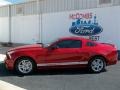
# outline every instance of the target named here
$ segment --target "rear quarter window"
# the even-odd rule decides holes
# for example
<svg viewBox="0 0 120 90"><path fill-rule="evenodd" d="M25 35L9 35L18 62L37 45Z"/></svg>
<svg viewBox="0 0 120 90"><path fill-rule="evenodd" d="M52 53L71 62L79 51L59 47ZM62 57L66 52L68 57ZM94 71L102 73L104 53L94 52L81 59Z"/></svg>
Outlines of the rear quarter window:
<svg viewBox="0 0 120 90"><path fill-rule="evenodd" d="M87 41L86 46L93 47L97 45L96 43L92 42L88 42Z"/></svg>

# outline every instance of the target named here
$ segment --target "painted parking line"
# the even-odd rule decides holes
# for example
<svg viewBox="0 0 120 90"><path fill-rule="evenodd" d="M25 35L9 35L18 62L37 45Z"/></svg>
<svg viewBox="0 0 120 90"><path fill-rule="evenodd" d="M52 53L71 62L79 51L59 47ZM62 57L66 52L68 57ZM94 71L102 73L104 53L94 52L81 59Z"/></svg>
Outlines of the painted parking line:
<svg viewBox="0 0 120 90"><path fill-rule="evenodd" d="M23 88L22 88L14 85L6 82L5 81L1 81L0 79L0 90L28 90Z"/></svg>
<svg viewBox="0 0 120 90"><path fill-rule="evenodd" d="M5 59L6 55L4 54L0 54L0 62L3 62Z"/></svg>

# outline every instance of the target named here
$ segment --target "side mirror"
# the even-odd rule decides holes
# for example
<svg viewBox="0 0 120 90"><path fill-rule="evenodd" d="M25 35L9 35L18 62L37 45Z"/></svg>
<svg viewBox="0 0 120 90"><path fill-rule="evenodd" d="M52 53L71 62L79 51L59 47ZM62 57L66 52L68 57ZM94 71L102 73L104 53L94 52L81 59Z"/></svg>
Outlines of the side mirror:
<svg viewBox="0 0 120 90"><path fill-rule="evenodd" d="M51 46L47 49L52 50L58 49L58 46L54 45L55 46Z"/></svg>
<svg viewBox="0 0 120 90"><path fill-rule="evenodd" d="M45 49L46 48L50 46L49 44L44 44Z"/></svg>

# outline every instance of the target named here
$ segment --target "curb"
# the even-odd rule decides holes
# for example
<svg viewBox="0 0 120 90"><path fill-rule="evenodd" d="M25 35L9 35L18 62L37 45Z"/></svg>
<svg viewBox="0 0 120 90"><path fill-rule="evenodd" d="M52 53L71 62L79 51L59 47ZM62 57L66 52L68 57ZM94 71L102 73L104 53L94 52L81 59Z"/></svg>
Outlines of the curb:
<svg viewBox="0 0 120 90"><path fill-rule="evenodd" d="M6 56L5 54L0 54L0 62L3 62L5 60Z"/></svg>
<svg viewBox="0 0 120 90"><path fill-rule="evenodd" d="M22 88L11 84L0 80L0 90L28 90L23 88Z"/></svg>

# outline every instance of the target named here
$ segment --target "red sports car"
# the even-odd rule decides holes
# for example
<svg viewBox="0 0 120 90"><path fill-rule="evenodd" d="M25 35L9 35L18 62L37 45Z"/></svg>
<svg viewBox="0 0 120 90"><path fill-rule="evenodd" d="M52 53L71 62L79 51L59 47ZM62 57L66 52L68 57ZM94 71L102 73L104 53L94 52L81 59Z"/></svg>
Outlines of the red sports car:
<svg viewBox="0 0 120 90"><path fill-rule="evenodd" d="M117 63L117 51L114 45L110 44L100 43L96 42L86 39L78 37L65 37L67 38L62 38L54 42L48 46L42 45L43 44L28 45L15 48L12 49L7 52L6 55L5 66L6 64L7 69L12 70L14 70L21 74L29 74L33 72L34 70L39 69L48 69L52 68L56 69L61 68L72 68L87 67L93 72L97 73L103 71L107 65L112 65Z"/></svg>

